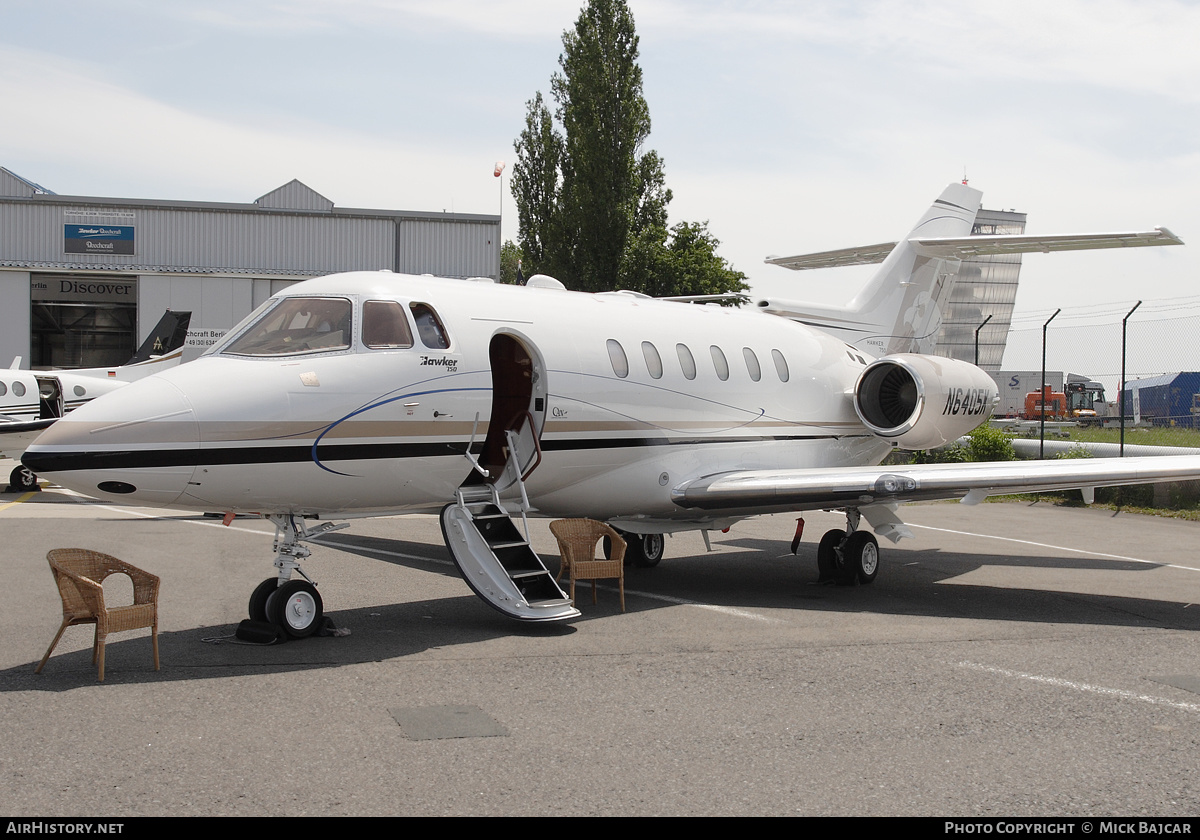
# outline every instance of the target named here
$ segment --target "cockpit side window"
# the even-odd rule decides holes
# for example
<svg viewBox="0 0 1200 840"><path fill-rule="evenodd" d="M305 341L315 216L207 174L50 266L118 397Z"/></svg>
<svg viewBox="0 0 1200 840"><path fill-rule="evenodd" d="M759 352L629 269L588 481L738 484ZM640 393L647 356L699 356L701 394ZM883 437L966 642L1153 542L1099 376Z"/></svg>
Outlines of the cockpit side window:
<svg viewBox="0 0 1200 840"><path fill-rule="evenodd" d="M422 303L414 303L410 305L421 341L429 349L449 349L450 343L447 334L440 320L434 310L429 305Z"/></svg>
<svg viewBox="0 0 1200 840"><path fill-rule="evenodd" d="M221 348L221 352L249 356L281 356L334 351L350 349L352 306L349 300L342 298L296 298L285 298L267 312L229 345Z"/></svg>
<svg viewBox="0 0 1200 840"><path fill-rule="evenodd" d="M395 301L366 301L363 306L362 331L362 341L367 348L382 349L409 348L413 346L413 337L402 305Z"/></svg>

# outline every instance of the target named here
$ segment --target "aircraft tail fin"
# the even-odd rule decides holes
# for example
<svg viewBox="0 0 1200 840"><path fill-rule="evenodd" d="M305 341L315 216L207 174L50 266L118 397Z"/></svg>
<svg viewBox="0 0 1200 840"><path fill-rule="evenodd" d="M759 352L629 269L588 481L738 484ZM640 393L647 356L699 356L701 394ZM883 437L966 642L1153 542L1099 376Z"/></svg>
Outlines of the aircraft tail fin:
<svg viewBox="0 0 1200 840"><path fill-rule="evenodd" d="M770 299L756 302L759 309L822 329L874 356L892 353L933 353L942 322L942 309L960 272L962 260L989 255L1175 245L1183 244L1181 239L1163 226L1149 230L1099 233L1035 235L1020 234L971 235L982 193L963 184L949 184L904 240L787 257L770 257L765 262L796 270L883 263L877 273L848 305L839 307Z"/></svg>
<svg viewBox="0 0 1200 840"><path fill-rule="evenodd" d="M905 352L932 353L942 321L941 311L956 278L962 260L930 254L921 249L917 240L970 236L983 193L960 183L949 185L919 219L909 234L898 242L871 247L877 251L890 248L877 273L845 308L761 300L758 307L831 332L874 356ZM854 248L810 256L816 261L808 265L790 264L794 268L859 264L878 261ZM803 258L770 261L780 264L795 263Z"/></svg>
<svg viewBox="0 0 1200 840"><path fill-rule="evenodd" d="M805 256L768 259L767 262L798 269L883 263L868 283L846 306L823 306L784 301L763 300L757 303L762 310L823 329L872 355L881 356L890 353L933 353L942 324L942 304L946 301L958 275L961 259L932 254L920 247L919 240L958 238L970 235L983 193L963 184L950 184L922 215L905 239L862 248L847 248Z"/></svg>
<svg viewBox="0 0 1200 840"><path fill-rule="evenodd" d="M867 348L877 355L908 352L933 353L942 321L942 308L957 278L961 260L921 254L913 239L969 236L981 203L982 193L963 184L954 183L948 186L921 217L908 235L897 243L872 279L847 306L875 334L863 337L868 341Z"/></svg>
<svg viewBox="0 0 1200 840"><path fill-rule="evenodd" d="M126 364L127 366L160 360L165 357L183 349L190 323L191 313L186 311L176 312L168 309L136 352Z"/></svg>

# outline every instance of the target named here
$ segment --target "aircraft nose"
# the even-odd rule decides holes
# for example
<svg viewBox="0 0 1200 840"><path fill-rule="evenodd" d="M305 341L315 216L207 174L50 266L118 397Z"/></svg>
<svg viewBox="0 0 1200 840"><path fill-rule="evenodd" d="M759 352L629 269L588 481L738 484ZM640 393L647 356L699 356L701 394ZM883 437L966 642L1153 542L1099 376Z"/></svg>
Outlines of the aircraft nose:
<svg viewBox="0 0 1200 840"><path fill-rule="evenodd" d="M192 406L179 388L161 377L152 377L134 383L96 399L65 416L44 432L27 450L21 461L33 472L66 487L96 497L164 506L172 504L183 493L194 471L199 441L198 428Z"/></svg>

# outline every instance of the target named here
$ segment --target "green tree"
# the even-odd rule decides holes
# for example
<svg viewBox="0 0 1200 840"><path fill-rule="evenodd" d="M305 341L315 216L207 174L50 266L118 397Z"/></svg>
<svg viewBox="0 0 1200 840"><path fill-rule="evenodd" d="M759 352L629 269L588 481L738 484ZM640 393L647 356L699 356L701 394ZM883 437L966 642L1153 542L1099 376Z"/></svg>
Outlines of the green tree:
<svg viewBox="0 0 1200 840"><path fill-rule="evenodd" d="M733 270L715 251L720 242L708 232L707 223L682 222L672 227L669 234L664 227L656 224L634 233L623 259L620 273L624 286L656 297L715 294L744 290L744 273Z"/></svg>
<svg viewBox="0 0 1200 840"><path fill-rule="evenodd" d="M521 252L517 245L511 240L505 240L502 245L500 259L500 282L506 284L516 284L518 280L518 272L521 261Z"/></svg>
<svg viewBox="0 0 1200 840"><path fill-rule="evenodd" d="M559 252L564 238L559 233L560 169L564 152L562 135L554 128L553 119L539 92L527 105L526 126L515 144L517 159L513 168L511 187L517 205L520 246L524 260L544 273L556 273L568 266L567 254Z"/></svg>
<svg viewBox="0 0 1200 840"><path fill-rule="evenodd" d="M517 154L511 183L519 217L519 243L529 273L548 273L579 291L601 291L626 288L651 294L702 294L744 290L744 275L731 269L715 252L718 241L708 233L706 224L683 223L667 231L667 206L673 196L667 187L662 160L654 150L641 151L650 131L649 109L642 93L642 72L638 62L638 38L626 0L589 0L572 29L564 32L560 68L550 80L555 109L553 116L539 91L527 104L525 127L514 144Z"/></svg>

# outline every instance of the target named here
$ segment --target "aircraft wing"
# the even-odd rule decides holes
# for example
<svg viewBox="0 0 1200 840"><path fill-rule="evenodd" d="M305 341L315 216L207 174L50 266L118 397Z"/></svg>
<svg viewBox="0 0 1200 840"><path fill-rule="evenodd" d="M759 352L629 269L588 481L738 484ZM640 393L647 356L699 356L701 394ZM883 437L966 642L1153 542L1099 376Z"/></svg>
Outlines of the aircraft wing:
<svg viewBox="0 0 1200 840"><path fill-rule="evenodd" d="M39 437L43 431L55 422L56 418L27 421L8 421L0 420L0 457L18 460L31 443Z"/></svg>
<svg viewBox="0 0 1200 840"><path fill-rule="evenodd" d="M1150 231L1085 234L1040 235L975 235L964 237L916 238L909 240L921 255L935 258L960 259L986 255L1043 252L1108 248L1158 246L1183 244L1182 240L1166 228L1158 227ZM769 257L766 263L799 270L882 263L897 243L893 242L787 257Z"/></svg>
<svg viewBox="0 0 1200 840"><path fill-rule="evenodd" d="M679 506L709 511L790 510L872 506L917 501L960 498L966 504L980 503L986 496L1200 479L1200 455L1135 457L1119 459L1080 459L785 470L758 470L717 473L687 482L674 489L673 499Z"/></svg>

